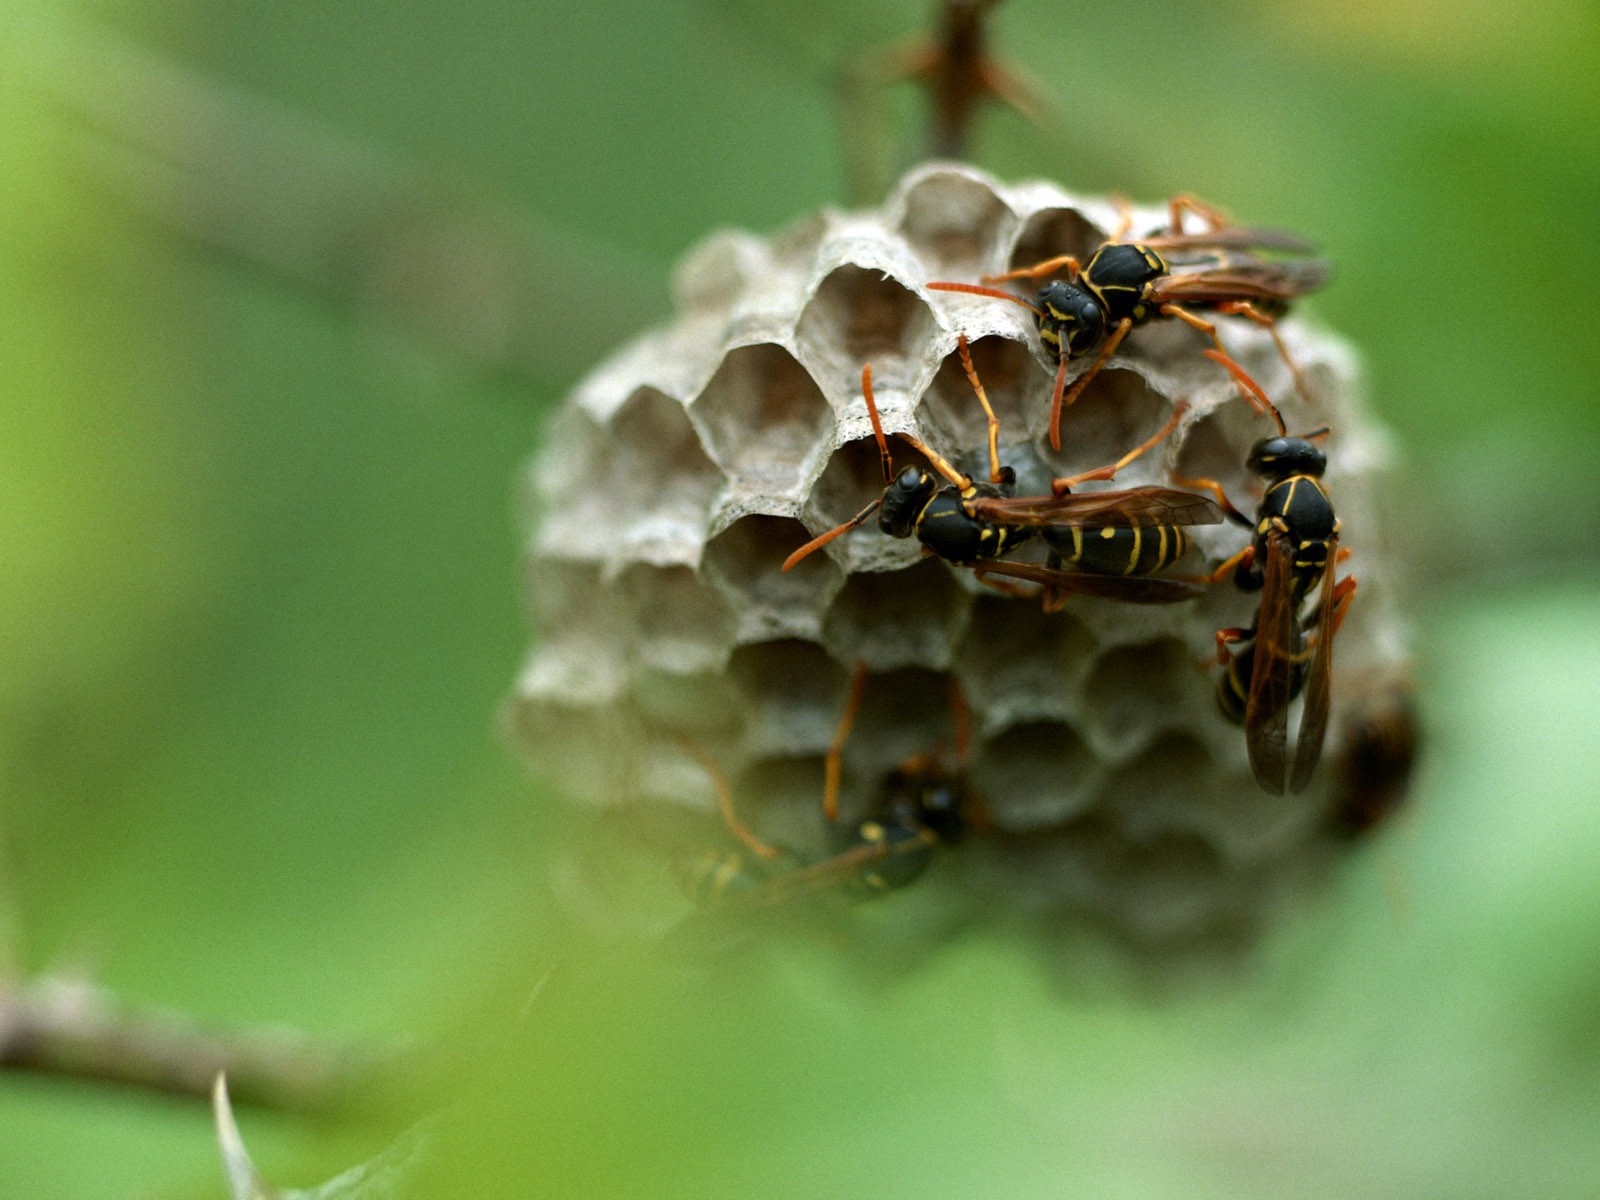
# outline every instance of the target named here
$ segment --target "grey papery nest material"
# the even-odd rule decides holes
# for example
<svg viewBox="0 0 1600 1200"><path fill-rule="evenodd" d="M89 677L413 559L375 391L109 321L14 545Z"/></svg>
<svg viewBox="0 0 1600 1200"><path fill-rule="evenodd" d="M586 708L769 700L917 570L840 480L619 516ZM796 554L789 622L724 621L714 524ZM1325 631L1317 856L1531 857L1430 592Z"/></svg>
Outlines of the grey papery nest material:
<svg viewBox="0 0 1600 1200"><path fill-rule="evenodd" d="M924 287L931 280L970 280L1066 252L1084 259L1119 225L1116 206L1041 182L1006 186L971 168L936 163L910 172L879 211L820 213L770 238L718 232L690 253L677 273L677 315L623 347L579 385L556 416L529 476L528 585L539 635L511 706L514 735L532 762L577 803L638 814L696 812L706 839L721 837L711 779L682 739L695 738L732 780L740 813L765 838L813 854L828 842L819 806L822 766L858 660L871 670L863 712L844 754L844 817L866 813L885 774L911 754L953 750L947 680L954 675L973 710L966 774L993 827L948 852L916 889L941 889L947 914L1029 915L1046 937L1088 921L1140 946L1247 942L1277 898L1326 858L1330 783L1350 708L1404 673L1405 631L1397 615L1377 493L1391 461L1389 437L1365 412L1352 350L1297 314L1280 325L1316 401L1304 405L1265 331L1240 318L1220 318L1225 345L1278 404L1291 432L1332 425L1326 477L1362 587L1335 646L1333 720L1320 776L1303 795L1268 796L1253 782L1241 731L1217 712L1214 630L1249 623L1256 599L1224 583L1196 602L1145 607L1080 597L1050 616L866 524L784 574L778 565L813 535L848 518L883 487L860 389L861 366L870 361L886 429L909 431L968 471L985 478L984 421L955 351L964 332L1001 422L1001 459L1018 470L1020 495L1047 491L1049 477L1102 466L1151 435L1184 399L1190 408L1174 435L1119 475L1115 487L1170 483L1173 474L1215 477L1247 512L1261 493L1243 466L1249 445L1274 429L1245 405L1199 333L1170 320L1137 328L1064 419L1060 454L1045 439L1053 365L1023 307ZM1192 528L1198 550L1178 571L1196 574L1245 545L1246 532L1228 524ZM1138 209L1135 230L1163 227L1166 210ZM891 437L897 466L912 455Z"/></svg>

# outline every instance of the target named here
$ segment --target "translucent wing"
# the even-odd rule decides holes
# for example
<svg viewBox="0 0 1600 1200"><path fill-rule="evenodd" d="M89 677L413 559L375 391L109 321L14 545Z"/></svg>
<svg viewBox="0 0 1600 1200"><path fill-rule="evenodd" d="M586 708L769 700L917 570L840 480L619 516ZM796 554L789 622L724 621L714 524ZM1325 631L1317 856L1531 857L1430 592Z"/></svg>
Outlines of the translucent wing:
<svg viewBox="0 0 1600 1200"><path fill-rule="evenodd" d="M1162 604L1179 602L1196 598L1206 590L1200 584L1180 580L1132 576L1118 576L1051 568L1034 564L1000 560L981 563L974 568L980 579L987 575L999 575L1034 582L1058 591L1117 600L1137 604Z"/></svg>
<svg viewBox="0 0 1600 1200"><path fill-rule="evenodd" d="M1283 794L1288 712L1301 637L1292 596L1292 549L1288 535L1276 530L1267 537L1263 588L1256 618L1251 677L1244 722L1250 763L1258 783L1271 794Z"/></svg>
<svg viewBox="0 0 1600 1200"><path fill-rule="evenodd" d="M1317 609L1315 642L1304 687L1304 704L1298 729L1290 785L1292 792L1299 793L1307 786L1319 760L1328 724L1334 613L1334 566L1337 560L1337 535L1328 545L1328 564L1324 571Z"/></svg>
<svg viewBox="0 0 1600 1200"><path fill-rule="evenodd" d="M1316 248L1304 239L1284 231L1267 228L1237 227L1226 227L1219 230L1198 233L1156 236L1138 239L1139 244L1147 245L1158 250L1174 250L1223 248L1232 249L1260 249L1293 253L1311 253Z"/></svg>
<svg viewBox="0 0 1600 1200"><path fill-rule="evenodd" d="M1329 264L1324 260L1271 261L1238 262L1222 267L1176 272L1151 282L1149 298L1155 305L1172 300L1200 303L1220 303L1236 300L1255 300L1287 302L1313 291L1325 283L1330 273Z"/></svg>
<svg viewBox="0 0 1600 1200"><path fill-rule="evenodd" d="M976 499L967 503L968 510L974 515L994 523L1030 527L1059 526L1104 526L1196 525L1221 523L1221 509L1207 497L1176 489L1154 486L1123 490L1050 496Z"/></svg>

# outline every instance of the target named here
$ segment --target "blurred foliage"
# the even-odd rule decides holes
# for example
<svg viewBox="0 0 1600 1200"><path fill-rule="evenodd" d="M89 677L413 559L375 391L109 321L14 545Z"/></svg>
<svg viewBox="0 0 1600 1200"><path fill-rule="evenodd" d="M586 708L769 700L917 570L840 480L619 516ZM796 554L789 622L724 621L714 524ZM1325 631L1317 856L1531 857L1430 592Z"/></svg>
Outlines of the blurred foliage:
<svg viewBox="0 0 1600 1200"><path fill-rule="evenodd" d="M1408 511L1428 592L1421 663L1435 752L1413 813L1232 985L1131 1002L1114 985L1069 998L1002 939L963 942L898 988L870 988L826 953L758 958L735 974L688 978L627 949L562 945L541 899L545 861L566 820L498 743L493 720L524 645L511 491L556 388L477 371L378 319L176 237L83 168L81 123L49 99L32 50L71 73L57 16L84 21L516 207L578 259L548 264L564 280L611 247L633 278L597 324L562 331L596 361L631 327L652 324L673 258L719 224L771 229L844 194L827 78L844 57L922 29L925 4L540 4L398 0L378 10L288 0L95 6L0 3L0 366L8 435L0 459L0 898L29 969L79 962L120 993L218 1022L282 1022L329 1035L425 1031L460 1049L445 1162L475 1164L459 1195L1093 1194L1099 1196L1577 1196L1593 1192L1600 1035L1593 716L1600 704L1600 481L1593 469L1600 353L1585 287L1600 266L1599 15L1591 3L1330 5L1008 2L996 38L1057 99L1057 119L1040 131L1001 111L983 121L977 160L1001 176L1049 175L1074 188L1197 193L1244 217L1313 234L1340 272L1311 308L1365 350L1374 402L1412 451ZM202 1105L0 1076L0 1196L223 1195L214 1140ZM324 1179L374 1154L413 1112L357 1127L244 1111L246 1139L273 1180ZM524 996L553 961L551 985L515 1020Z"/></svg>

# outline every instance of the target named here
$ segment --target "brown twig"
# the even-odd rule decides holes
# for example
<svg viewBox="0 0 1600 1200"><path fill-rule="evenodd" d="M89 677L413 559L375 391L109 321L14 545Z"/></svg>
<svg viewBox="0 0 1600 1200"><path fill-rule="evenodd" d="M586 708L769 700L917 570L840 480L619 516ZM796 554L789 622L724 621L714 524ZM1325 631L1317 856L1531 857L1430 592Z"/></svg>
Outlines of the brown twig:
<svg viewBox="0 0 1600 1200"><path fill-rule="evenodd" d="M0 983L0 1067L206 1099L218 1074L225 1071L240 1102L296 1111L324 1110L349 1097L359 1085L374 1083L397 1062L395 1053L364 1051L321 1042L291 1030L220 1031L206 1028L179 1013L124 1004L99 987L67 979L47 977L9 988Z"/></svg>

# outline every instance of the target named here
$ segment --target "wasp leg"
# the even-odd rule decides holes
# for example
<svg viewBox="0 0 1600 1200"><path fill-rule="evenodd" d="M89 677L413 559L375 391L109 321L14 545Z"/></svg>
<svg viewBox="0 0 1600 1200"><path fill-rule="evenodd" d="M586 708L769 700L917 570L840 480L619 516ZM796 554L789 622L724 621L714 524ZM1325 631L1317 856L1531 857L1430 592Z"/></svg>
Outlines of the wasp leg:
<svg viewBox="0 0 1600 1200"><path fill-rule="evenodd" d="M825 759L825 782L823 800L823 811L826 820L831 823L837 820L842 764L842 753L860 709L867 680L867 670L864 662L856 661L846 706Z"/></svg>
<svg viewBox="0 0 1600 1200"><path fill-rule="evenodd" d="M717 795L719 812L725 825L733 836L759 857L770 860L779 857L781 851L759 839L739 817L735 810L731 788L717 763L704 748L692 739L684 737L683 744L707 772L712 780Z"/></svg>
<svg viewBox="0 0 1600 1200"><path fill-rule="evenodd" d="M1006 474L999 461L998 446L999 423L977 374L972 360L968 340L964 333L958 337L958 348L966 375L985 413L987 422L987 445L990 468L990 481L998 485L1006 480Z"/></svg>
<svg viewBox="0 0 1600 1200"><path fill-rule="evenodd" d="M985 569L982 563L974 568L974 576L983 584L1006 596L1019 599L1037 599L1046 591L1042 587L1036 588L993 575Z"/></svg>
<svg viewBox="0 0 1600 1200"><path fill-rule="evenodd" d="M1217 630L1216 635L1217 660L1218 665L1227 665L1230 657L1228 647L1239 642L1249 640L1255 636L1254 628L1234 627Z"/></svg>
<svg viewBox="0 0 1600 1200"><path fill-rule="evenodd" d="M1131 204L1127 197L1120 193L1113 193L1111 199L1119 214L1119 223L1110 240L1119 243L1125 240L1133 227L1134 216Z"/></svg>
<svg viewBox="0 0 1600 1200"><path fill-rule="evenodd" d="M1167 423L1149 439L1124 455L1114 463L1090 471L1067 477L1060 477L1052 480L1052 493L1058 496L1066 495L1078 484L1090 481L1108 481L1114 479L1118 472L1167 437L1175 428L1188 409L1187 401L1180 400L1174 407L1172 414Z"/></svg>
<svg viewBox="0 0 1600 1200"><path fill-rule="evenodd" d="M1115 330L1105 339L1093 364L1074 383L1070 390L1063 392L1066 359L1064 353L1059 367L1051 402L1050 437L1052 449L1058 451L1061 447L1059 426L1062 410L1072 405L1114 352L1133 326L1132 318L1122 318Z"/></svg>
<svg viewBox="0 0 1600 1200"><path fill-rule="evenodd" d="M1220 483L1210 478L1188 478L1180 476L1175 473L1172 478L1175 485L1211 492L1228 518L1245 528L1254 530L1254 522L1231 503Z"/></svg>
<svg viewBox="0 0 1600 1200"><path fill-rule="evenodd" d="M1190 212L1211 226L1213 231L1220 230L1233 224L1230 218L1219 209L1188 194L1180 194L1171 198L1168 205L1169 213L1169 226L1171 233L1180 235L1184 233L1183 224L1183 212Z"/></svg>
<svg viewBox="0 0 1600 1200"><path fill-rule="evenodd" d="M1081 266L1078 259L1071 255L1062 255L1057 257L1041 261L1029 267L1016 269L996 275L981 277L981 283L990 284L1021 279L1036 280L1052 274L1064 268L1068 271L1069 280L1075 280L1081 272Z"/></svg>
<svg viewBox="0 0 1600 1200"><path fill-rule="evenodd" d="M1308 384L1301 370L1290 354L1279 332L1277 318L1262 312L1248 301L1232 301L1217 305L1217 311L1225 314L1242 316L1267 329L1273 341L1280 358L1290 372L1297 392L1303 401L1309 405L1313 400Z"/></svg>
<svg viewBox="0 0 1600 1200"><path fill-rule="evenodd" d="M1263 390L1235 359L1224 348L1215 324L1176 304L1169 302L1160 306L1160 314L1176 318L1210 337L1216 349L1204 353L1228 370L1245 401L1260 415L1272 415L1282 429L1282 422Z"/></svg>

